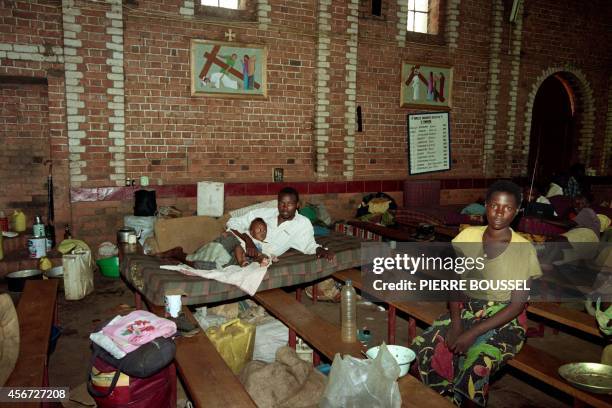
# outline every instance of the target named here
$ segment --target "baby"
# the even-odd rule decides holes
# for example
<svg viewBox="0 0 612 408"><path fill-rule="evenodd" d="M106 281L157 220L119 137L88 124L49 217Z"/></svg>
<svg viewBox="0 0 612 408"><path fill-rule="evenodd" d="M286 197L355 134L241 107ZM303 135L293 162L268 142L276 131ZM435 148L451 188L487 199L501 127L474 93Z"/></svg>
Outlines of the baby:
<svg viewBox="0 0 612 408"><path fill-rule="evenodd" d="M251 260L254 261L259 262L261 266L267 266L269 262L269 258L262 253L262 248L260 242L264 242L267 234L267 226L265 222L262 218L255 218L251 223L249 227L249 234L253 240L260 254ZM232 252L237 264L241 266L247 266L250 262L243 247L242 247L241 242L232 232L226 232L230 245L234 247Z"/></svg>
<svg viewBox="0 0 612 408"><path fill-rule="evenodd" d="M229 231L224 232L216 239L200 248L193 254L187 256L187 261L193 261L198 269L218 269L232 265L246 266L253 261L257 262L262 266L268 266L271 258L261 253L261 243L265 240L267 233L267 226L264 220L260 218L256 218L250 223L248 235L249 234L260 252L257 257L253 258L248 257L242 245L242 241L233 233Z"/></svg>

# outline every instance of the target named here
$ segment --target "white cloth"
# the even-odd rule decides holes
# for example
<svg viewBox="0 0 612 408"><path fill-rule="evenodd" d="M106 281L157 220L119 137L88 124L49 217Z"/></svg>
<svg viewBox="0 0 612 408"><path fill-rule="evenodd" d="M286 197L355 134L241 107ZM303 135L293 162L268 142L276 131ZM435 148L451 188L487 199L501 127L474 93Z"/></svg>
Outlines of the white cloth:
<svg viewBox="0 0 612 408"><path fill-rule="evenodd" d="M204 270L196 269L184 264L174 265L163 265L159 268L164 269L177 271L186 275L202 277L208 279L212 279L220 282L235 285L252 297L256 292L267 271L267 267L260 266L256 261L245 267L241 267L237 265L231 265L221 269L211 270Z"/></svg>
<svg viewBox="0 0 612 408"><path fill-rule="evenodd" d="M548 192L546 193L546 197L550 197L563 195L563 190L558 184L554 183L551 182L549 188Z"/></svg>
<svg viewBox="0 0 612 408"><path fill-rule="evenodd" d="M228 229L234 229L241 233L247 232L253 219L257 218L261 218L267 223L267 235L265 241L262 246L262 253L269 254L275 256L280 256L291 248L295 249L305 254L315 254L317 248L321 246L315 242L314 235L314 231L310 220L296 212L295 217L291 220L278 224L278 217L279 213L277 208L261 208L253 210L242 216L238 217L232 217L227 223Z"/></svg>
<svg viewBox="0 0 612 408"><path fill-rule="evenodd" d="M106 335L101 330L97 332L91 333L89 337L91 341L95 343L111 354L114 358L118 359L122 359L127 353L120 348L110 337ZM113 324L117 322L121 317L119 315L114 318L107 324Z"/></svg>
<svg viewBox="0 0 612 408"><path fill-rule="evenodd" d="M238 89L238 85L237 81L233 80L226 75L220 72L217 72L212 74L210 79L215 88L219 88L222 86L226 88Z"/></svg>
<svg viewBox="0 0 612 408"><path fill-rule="evenodd" d="M411 85L413 89L413 100L418 100L420 97L420 79L418 75L416 73L411 82Z"/></svg>

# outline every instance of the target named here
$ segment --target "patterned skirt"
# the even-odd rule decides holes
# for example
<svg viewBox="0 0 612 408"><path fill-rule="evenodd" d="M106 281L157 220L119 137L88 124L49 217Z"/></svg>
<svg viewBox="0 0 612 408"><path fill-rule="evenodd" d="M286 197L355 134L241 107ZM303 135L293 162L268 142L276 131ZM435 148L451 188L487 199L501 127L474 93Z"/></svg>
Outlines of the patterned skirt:
<svg viewBox="0 0 612 408"><path fill-rule="evenodd" d="M481 406L486 406L490 377L519 352L525 342L526 326L526 316L524 310L518 317L498 328L493 329L478 337L465 355L455 355L445 346L445 338L451 327L450 313L443 315L419 336L414 338L412 345L417 355L418 368L422 382L442 394L450 396L459 407L466 398ZM507 303L471 299L462 306L461 317L464 331L489 318L507 306Z"/></svg>

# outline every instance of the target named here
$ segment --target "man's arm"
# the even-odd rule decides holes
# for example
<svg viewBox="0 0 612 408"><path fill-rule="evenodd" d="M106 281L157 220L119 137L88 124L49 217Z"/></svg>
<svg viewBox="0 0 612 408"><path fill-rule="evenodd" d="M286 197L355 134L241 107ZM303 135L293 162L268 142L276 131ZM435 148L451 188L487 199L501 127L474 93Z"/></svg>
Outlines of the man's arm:
<svg viewBox="0 0 612 408"><path fill-rule="evenodd" d="M237 217L233 217L228 220L226 225L229 230L235 235L241 239L245 242L245 250L248 256L253 257L257 256L258 252L255 245L249 235L246 233L249 229L250 224L252 220L258 217L256 210L253 210L241 216Z"/></svg>
<svg viewBox="0 0 612 408"><path fill-rule="evenodd" d="M254 257L258 256L259 252L256 246L250 236L246 233L242 233L234 229L231 229L231 232L245 242L245 250L246 254L250 257Z"/></svg>
<svg viewBox="0 0 612 408"><path fill-rule="evenodd" d="M335 253L329 249L321 246L316 247L316 254L317 258L325 258L329 261L331 262L335 262Z"/></svg>
<svg viewBox="0 0 612 408"><path fill-rule="evenodd" d="M291 247L305 254L314 254L319 258L325 258L331 262L335 262L335 254L330 250L319 245L314 238L314 230L309 220L304 220L303 224L300 226L300 230L293 234L293 238L291 243Z"/></svg>

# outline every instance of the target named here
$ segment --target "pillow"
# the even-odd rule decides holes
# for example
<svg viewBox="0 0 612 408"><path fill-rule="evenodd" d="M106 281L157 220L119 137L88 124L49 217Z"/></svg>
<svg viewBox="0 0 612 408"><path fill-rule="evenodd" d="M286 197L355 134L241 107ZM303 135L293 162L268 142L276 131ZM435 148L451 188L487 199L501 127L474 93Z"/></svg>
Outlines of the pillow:
<svg viewBox="0 0 612 408"><path fill-rule="evenodd" d="M266 201L249 206L233 210L228 213L232 217L239 217L247 213L252 210L262 208L276 208L278 202L277 199Z"/></svg>
<svg viewBox="0 0 612 408"><path fill-rule="evenodd" d="M182 247L184 252L188 254L193 253L204 244L210 242L216 238L224 231L228 216L217 218L205 216L193 216L170 219L158 219L155 224L155 239L152 247L154 253L166 251L176 247Z"/></svg>
<svg viewBox="0 0 612 408"><path fill-rule="evenodd" d="M17 314L11 298L7 293L0 295L0 387L4 385L8 379L14 368L18 359L20 342L19 324Z"/></svg>

